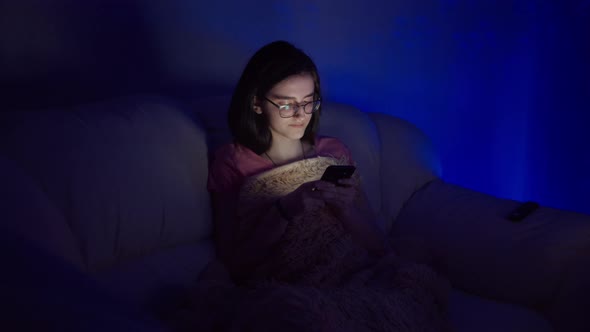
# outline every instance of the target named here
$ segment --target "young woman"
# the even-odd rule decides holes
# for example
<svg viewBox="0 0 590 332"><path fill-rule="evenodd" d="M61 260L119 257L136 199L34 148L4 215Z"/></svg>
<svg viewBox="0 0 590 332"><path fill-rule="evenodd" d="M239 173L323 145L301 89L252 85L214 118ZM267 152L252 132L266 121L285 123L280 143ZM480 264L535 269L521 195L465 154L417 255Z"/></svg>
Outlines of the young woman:
<svg viewBox="0 0 590 332"><path fill-rule="evenodd" d="M303 183L294 191L276 200L269 206L262 206L256 216L256 230L248 234L237 234L237 209L239 189L246 178L285 164L320 156L332 157L350 164L354 163L348 148L336 138L317 136L321 110L321 93L319 76L313 61L304 53L285 41L277 41L262 47L249 61L236 87L229 110L228 121L235 142L222 147L216 152L209 176L208 189L212 193L217 251L220 256L237 276L247 276L260 264L280 239L289 221L296 219L313 207L328 205L332 207L345 227L353 234L355 239L373 254L382 255L389 251L384 234L376 225L374 217L364 199L362 207L351 203L362 190L355 179L340 180L339 186L319 180Z"/></svg>
<svg viewBox="0 0 590 332"><path fill-rule="evenodd" d="M227 268L234 282L243 289L258 290L237 302L234 289L227 290L221 298L232 298L231 302L244 304L231 315L243 322L271 322L281 330L306 331L318 330L345 331L399 331L401 326L411 327L408 331L446 331L444 312L447 286L428 266L402 263L391 249L385 235L378 226L357 177L341 180L336 184L319 180L326 166L338 164L355 164L350 152L337 138L317 136L322 102L319 76L315 65L306 54L287 42L277 41L262 47L249 61L237 85L229 108L228 121L234 141L217 149L210 167L208 186L213 202L215 243L218 256ZM273 312L262 319L250 310L260 304ZM220 301L218 289L200 297ZM265 330L271 323L263 323L253 330ZM309 317L304 320L291 317Z"/></svg>

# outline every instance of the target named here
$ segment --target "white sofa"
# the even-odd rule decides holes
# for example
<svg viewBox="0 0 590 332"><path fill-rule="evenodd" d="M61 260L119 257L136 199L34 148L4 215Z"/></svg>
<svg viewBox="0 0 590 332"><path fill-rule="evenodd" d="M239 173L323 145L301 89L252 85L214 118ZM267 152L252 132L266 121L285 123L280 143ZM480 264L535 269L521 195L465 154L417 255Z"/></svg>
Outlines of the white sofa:
<svg viewBox="0 0 590 332"><path fill-rule="evenodd" d="M17 233L97 279L101 287L125 303L136 304L154 314L170 309L213 256L211 214L206 183L209 157L216 146L229 140L225 116L229 97L214 97L183 104L165 98L150 96L133 96L74 108L30 111L5 111L0 113L1 227ZM502 331L534 332L553 331L590 331L590 254L590 216L542 207L523 221L514 224L503 217L520 203L486 195L446 183L442 180L439 160L428 138L410 123L390 115L362 112L348 105L326 103L323 110L320 134L339 137L352 151L372 205L386 230L396 236L421 237L431 244L446 264L453 287L449 313L457 332Z"/></svg>

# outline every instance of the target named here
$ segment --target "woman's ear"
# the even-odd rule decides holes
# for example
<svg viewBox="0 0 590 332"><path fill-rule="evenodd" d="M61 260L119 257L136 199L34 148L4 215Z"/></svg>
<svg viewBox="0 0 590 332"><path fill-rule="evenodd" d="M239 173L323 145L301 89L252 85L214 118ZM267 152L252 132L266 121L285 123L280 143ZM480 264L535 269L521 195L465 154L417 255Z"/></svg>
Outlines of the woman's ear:
<svg viewBox="0 0 590 332"><path fill-rule="evenodd" d="M256 96L254 96L252 102L252 107L254 112L258 114L262 114L262 111L261 106Z"/></svg>

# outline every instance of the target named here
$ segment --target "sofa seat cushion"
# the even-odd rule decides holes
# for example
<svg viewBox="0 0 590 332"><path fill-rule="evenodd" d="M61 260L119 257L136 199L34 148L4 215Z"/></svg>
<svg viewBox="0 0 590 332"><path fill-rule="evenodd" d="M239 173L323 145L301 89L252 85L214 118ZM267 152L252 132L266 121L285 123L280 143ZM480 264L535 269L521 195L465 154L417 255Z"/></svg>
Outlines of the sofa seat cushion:
<svg viewBox="0 0 590 332"><path fill-rule="evenodd" d="M205 240L196 243L174 247L140 259L136 261L95 274L95 278L115 297L132 305L160 314L164 314L169 310L173 310L179 305L183 298L187 294L186 290L196 279L201 271L214 255L214 248L211 240Z"/></svg>
<svg viewBox="0 0 590 332"><path fill-rule="evenodd" d="M521 306L505 303L498 302L469 294L455 289L451 293L450 297L449 314L455 332L551 332L553 330L549 323L541 314Z"/></svg>
<svg viewBox="0 0 590 332"><path fill-rule="evenodd" d="M454 285L472 293L501 301L519 304L532 308L545 306L554 300L555 295L559 293L570 267L588 266L590 229L590 217L579 214L541 207L523 220L515 223L505 217L521 203L516 201L498 198L437 180L414 194L411 199L404 207L394 225L394 232L397 236L420 237L427 241L441 257L447 266L447 272ZM570 290L569 295L576 296Z"/></svg>
<svg viewBox="0 0 590 332"><path fill-rule="evenodd" d="M162 332L167 331L161 323L137 308L126 304L102 290L99 284L87 274L82 272L79 267L41 246L37 242L2 229L0 233L0 260L5 267L0 274L0 292L3 305L0 317L0 331L91 332L127 332L131 331L154 332Z"/></svg>

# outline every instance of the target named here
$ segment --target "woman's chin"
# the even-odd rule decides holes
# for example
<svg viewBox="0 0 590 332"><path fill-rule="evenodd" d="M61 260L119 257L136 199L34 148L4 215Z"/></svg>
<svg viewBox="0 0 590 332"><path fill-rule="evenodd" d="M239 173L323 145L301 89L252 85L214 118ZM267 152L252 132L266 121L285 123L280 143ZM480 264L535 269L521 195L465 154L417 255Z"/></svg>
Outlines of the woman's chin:
<svg viewBox="0 0 590 332"><path fill-rule="evenodd" d="M286 132L285 133L288 138L293 139L300 139L304 136L305 132L305 127L301 126L303 127L290 126Z"/></svg>

